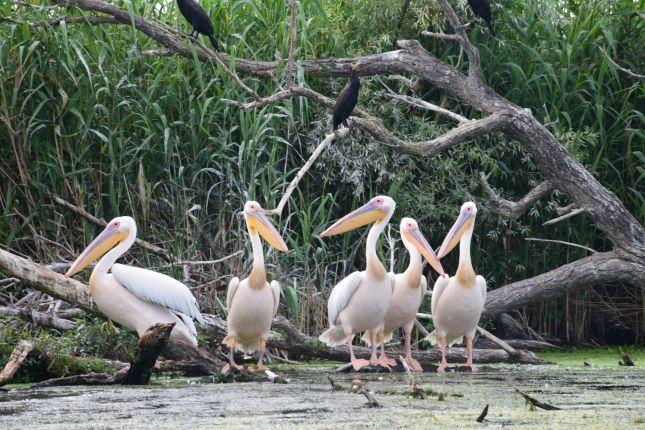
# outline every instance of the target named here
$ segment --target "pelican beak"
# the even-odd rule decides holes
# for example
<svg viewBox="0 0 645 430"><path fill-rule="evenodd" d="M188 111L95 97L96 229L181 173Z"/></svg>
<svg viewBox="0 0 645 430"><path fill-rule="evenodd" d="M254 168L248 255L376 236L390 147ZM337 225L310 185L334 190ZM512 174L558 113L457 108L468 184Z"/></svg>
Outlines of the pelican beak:
<svg viewBox="0 0 645 430"><path fill-rule="evenodd" d="M425 258L437 273L443 276L445 273L437 256L425 237L417 227L413 229L409 229L404 232L406 239L414 245Z"/></svg>
<svg viewBox="0 0 645 430"><path fill-rule="evenodd" d="M370 201L366 204L340 219L319 235L321 237L325 237L339 234L347 232L368 224L379 221L385 217L387 213L383 208Z"/></svg>
<svg viewBox="0 0 645 430"><path fill-rule="evenodd" d="M74 262L66 274L66 276L71 276L79 272L108 251L128 236L128 231L122 232L117 228L108 225L104 231L84 250Z"/></svg>
<svg viewBox="0 0 645 430"><path fill-rule="evenodd" d="M461 213L460 214L456 221L449 232L446 236L439 250L437 257L440 259L449 253L459 242L464 233L471 227L474 221L474 216L469 214Z"/></svg>
<svg viewBox="0 0 645 430"><path fill-rule="evenodd" d="M249 228L255 229L264 239L268 243L273 247L283 252L288 252L288 247L279 233L273 225L267 218L263 211L261 210L251 212L247 212L248 217L247 221Z"/></svg>

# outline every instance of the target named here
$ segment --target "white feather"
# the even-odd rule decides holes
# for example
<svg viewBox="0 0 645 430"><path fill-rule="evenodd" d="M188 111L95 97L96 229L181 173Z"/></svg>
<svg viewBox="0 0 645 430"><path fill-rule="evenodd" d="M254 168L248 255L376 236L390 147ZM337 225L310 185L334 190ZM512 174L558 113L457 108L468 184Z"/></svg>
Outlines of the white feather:
<svg viewBox="0 0 645 430"><path fill-rule="evenodd" d="M273 310L273 316L275 319L279 305L280 298L281 294L281 287L277 280L273 280L270 285L271 285L273 296L274 303Z"/></svg>
<svg viewBox="0 0 645 430"><path fill-rule="evenodd" d="M195 298L190 291L185 285L173 278L163 274L146 269L119 264L113 264L111 271L115 280L137 297L150 303L156 304L186 315L197 320L200 324L204 324L203 318L200 312Z"/></svg>
<svg viewBox="0 0 645 430"><path fill-rule="evenodd" d="M487 285L486 281L483 276L477 274L476 279L476 283L480 289L482 294L483 299L483 303L485 303L486 299L487 289Z"/></svg>
<svg viewBox="0 0 645 430"><path fill-rule="evenodd" d="M348 304L356 290L361 284L364 276L364 272L353 272L336 285L333 289L328 300L328 318L330 326L336 325L336 322L338 317Z"/></svg>
<svg viewBox="0 0 645 430"><path fill-rule="evenodd" d="M436 310L439 300L450 280L450 277L446 275L439 277L436 281L434 285L432 293L431 306L431 311L433 316L436 315Z"/></svg>
<svg viewBox="0 0 645 430"><path fill-rule="evenodd" d="M240 283L240 281L238 277L233 277L229 283L227 291L227 313L230 313L230 311L232 304L233 299L238 287Z"/></svg>

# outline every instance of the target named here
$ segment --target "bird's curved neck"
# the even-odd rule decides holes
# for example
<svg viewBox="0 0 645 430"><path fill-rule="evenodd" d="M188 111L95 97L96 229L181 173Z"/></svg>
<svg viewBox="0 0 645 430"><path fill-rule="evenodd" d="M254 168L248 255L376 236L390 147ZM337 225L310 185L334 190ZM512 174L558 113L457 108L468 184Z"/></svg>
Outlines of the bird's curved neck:
<svg viewBox="0 0 645 430"><path fill-rule="evenodd" d="M474 226L474 222L469 229L464 233L460 241L460 253L458 269L455 276L461 285L468 286L474 284L476 275L472 266L470 252L470 247Z"/></svg>
<svg viewBox="0 0 645 430"><path fill-rule="evenodd" d="M423 268L421 255L416 247L404 240L404 245L408 251L410 259L408 267L404 273L407 283L411 287L418 287L420 278Z"/></svg>
<svg viewBox="0 0 645 430"><path fill-rule="evenodd" d="M249 232L251 239L253 258L253 263L251 272L249 276L249 283L251 287L258 288L264 287L266 283L266 272L262 247L260 236L256 230L250 228Z"/></svg>
<svg viewBox="0 0 645 430"><path fill-rule="evenodd" d="M393 212L391 210L384 219L374 224L370 229L367 237L366 246L366 261L367 265L366 270L368 273L378 279L383 278L386 274L385 268L378 257L376 250L376 246L381 233L383 232L391 217Z"/></svg>
<svg viewBox="0 0 645 430"><path fill-rule="evenodd" d="M118 258L127 252L133 244L136 238L137 233L136 228L130 230L128 236L115 247L106 253L98 262L93 271L91 276L102 274L106 274L111 268Z"/></svg>

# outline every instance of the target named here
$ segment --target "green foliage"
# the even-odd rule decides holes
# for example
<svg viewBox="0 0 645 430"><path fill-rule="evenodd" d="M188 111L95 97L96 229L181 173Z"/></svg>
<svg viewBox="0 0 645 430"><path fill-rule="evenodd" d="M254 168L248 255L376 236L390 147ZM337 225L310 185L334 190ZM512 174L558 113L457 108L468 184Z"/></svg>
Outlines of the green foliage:
<svg viewBox="0 0 645 430"><path fill-rule="evenodd" d="M217 66L181 57L151 57L142 54L159 46L131 27L106 25L43 25L38 28L4 22L0 24L0 197L0 244L41 261L72 260L98 229L52 202L46 192L53 192L103 218L132 214L138 221L140 237L161 245L177 260L214 259L245 248L245 255L220 266L191 271L191 285L206 312L219 312L228 278L247 274L250 262L244 223L237 214L247 199L256 199L265 207L275 207L285 186L329 128L331 113L300 98L252 111L241 111L220 101L225 98L247 101L249 97ZM640 220L644 220L643 84L618 72L598 50L601 46L622 65L643 72L643 24L638 15L643 1L513 1L493 4L498 38L493 38L478 24L468 31L482 53L484 79L499 93L534 112L560 140L605 185L614 190ZM331 222L376 194L389 194L398 202L393 228L404 215L417 218L432 244L439 245L463 201L482 196L477 179L479 171L491 173L490 182L516 199L542 179L538 169L516 143L496 133L426 160L395 153L355 129L350 136L330 147L300 184L278 222L291 252L285 255L269 250L267 260L272 277L284 284L283 313L300 322L325 315L299 315L309 287L322 297L339 279L362 265L361 231L322 241L316 236ZM528 235L569 240L602 250L610 246L583 215L543 232L541 222L554 215L550 206L540 202L523 218L513 222L484 215L478 219L473 259L491 287L536 274L586 255L579 249L525 242ZM401 2L393 0L304 0L297 2L299 13L298 58L317 58L366 54L392 49ZM284 0L204 1L219 40L233 56L265 60L288 57L288 2ZM453 124L422 111L384 100L379 78L364 78L359 106L382 119L397 135L412 140L426 140L445 132ZM413 2L398 37L417 38L423 29L451 31L436 2ZM173 0L160 4L137 0L122 3L134 12L187 30ZM94 323L79 331L94 339L107 338L116 344L93 346L92 354L128 350L132 337L112 336L110 327ZM0 14L25 21L40 22L70 11L17 7L6 1L0 5ZM478 114L425 84L418 95L472 118ZM459 47L434 40L421 40L432 53L452 64L458 64ZM306 84L331 97L338 95L345 79L306 78ZM160 265L158 258L135 247L125 259L149 268ZM263 96L276 91L275 82L250 79L246 82ZM397 270L407 265L407 257L397 241ZM472 16L465 2L452 2L460 16ZM184 274L178 268L161 269L178 278ZM560 205L568 202L557 192L551 199ZM447 257L446 268L456 268L454 255ZM86 339L74 338L90 349Z"/></svg>

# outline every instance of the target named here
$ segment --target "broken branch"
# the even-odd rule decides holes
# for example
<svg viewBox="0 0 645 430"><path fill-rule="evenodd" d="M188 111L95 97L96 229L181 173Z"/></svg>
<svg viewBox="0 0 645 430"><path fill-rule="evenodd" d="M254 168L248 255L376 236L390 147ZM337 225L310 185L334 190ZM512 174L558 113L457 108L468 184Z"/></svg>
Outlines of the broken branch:
<svg viewBox="0 0 645 430"><path fill-rule="evenodd" d="M518 201L514 202L503 198L497 194L489 184L487 180L488 176L480 171L479 179L481 184L487 193L489 197L491 205L488 209L492 212L509 219L517 219L530 207L536 202L553 190L554 186L553 181L544 181L539 184Z"/></svg>

